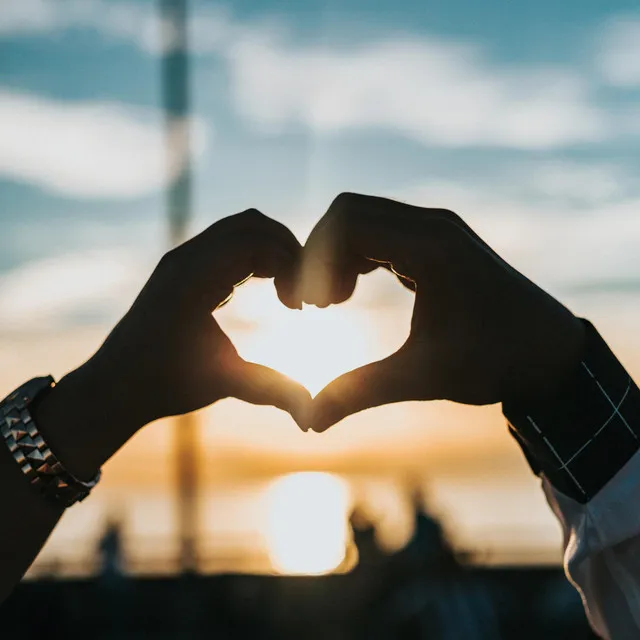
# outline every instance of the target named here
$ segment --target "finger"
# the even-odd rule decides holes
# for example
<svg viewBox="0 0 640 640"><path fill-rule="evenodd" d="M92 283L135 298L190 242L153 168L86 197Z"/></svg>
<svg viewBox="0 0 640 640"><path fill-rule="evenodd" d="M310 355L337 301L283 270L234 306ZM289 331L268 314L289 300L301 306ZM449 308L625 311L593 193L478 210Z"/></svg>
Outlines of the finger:
<svg viewBox="0 0 640 640"><path fill-rule="evenodd" d="M318 307L326 308L330 304L339 304L351 298L355 290L359 275L370 273L383 265L364 258L360 258L354 256L350 258L349 264L341 267L336 267L331 274L331 291L330 295L325 295L315 299L314 302ZM327 280L327 275L323 276L325 283ZM309 273L307 273L306 278L309 278Z"/></svg>
<svg viewBox="0 0 640 640"><path fill-rule="evenodd" d="M306 302L322 306L339 302L352 292L359 274L371 271L371 260L392 265L395 272L411 278L418 230L415 225L422 220L414 211L418 208L386 199L354 194L341 194L334 201L325 215L312 231L305 245L303 256L300 297Z"/></svg>
<svg viewBox="0 0 640 640"><path fill-rule="evenodd" d="M294 309L302 309L300 298L296 294L302 248L298 240L290 229L281 223L271 219L254 209L235 215L220 221L212 226L220 225L219 229L226 234L239 232L238 230L243 229L250 233L259 233L264 243L269 237L288 253L285 259L279 262L276 260L277 269L256 270L251 276L264 278L275 277L274 283L278 297L285 306ZM283 261L286 268L280 268Z"/></svg>
<svg viewBox="0 0 640 640"><path fill-rule="evenodd" d="M204 265L198 262L199 266L194 266L197 272L196 279L201 280L203 304L209 309L218 307L231 299L233 291L253 277L262 278L278 278L288 272L296 270L297 258L281 246L279 242L268 236L245 232L240 236L227 238L223 246L218 248L215 258Z"/></svg>
<svg viewBox="0 0 640 640"><path fill-rule="evenodd" d="M232 395L241 400L258 405L271 405L290 413L293 418L302 430L307 430L305 424L308 420L311 395L303 386L284 375L268 367L253 363L243 361L230 376L229 383Z"/></svg>
<svg viewBox="0 0 640 640"><path fill-rule="evenodd" d="M371 363L340 376L324 388L313 400L307 426L317 432L322 432L348 416L373 407L405 401L429 399L425 390L417 379L410 352L404 348L380 362Z"/></svg>
<svg viewBox="0 0 640 640"><path fill-rule="evenodd" d="M357 258L353 258L350 268L343 268L340 272L334 273L330 300L325 299L316 304L320 307L325 307L331 304L339 304L351 298L355 290L359 275L365 275L379 268L387 270L394 274L401 284L408 289L414 292L416 291L416 283L409 278L397 272L391 263L384 262L379 262L365 258L358 262Z"/></svg>
<svg viewBox="0 0 640 640"><path fill-rule="evenodd" d="M338 196L310 235L304 249L300 296L304 301L322 306L335 303L344 297L345 281L354 287L364 257L381 263L395 273L403 284L413 290L426 265L442 259L447 251L447 243L453 232L472 238L487 249L492 250L451 210L423 208L384 198L348 193Z"/></svg>
<svg viewBox="0 0 640 640"><path fill-rule="evenodd" d="M289 269L281 270L274 280L274 285L279 299L287 308L302 310L302 302L298 293L298 284L300 268L300 258L298 257Z"/></svg>
<svg viewBox="0 0 640 640"><path fill-rule="evenodd" d="M239 213L222 218L193 238L186 244L198 242L200 239L208 243L215 241L228 235L234 235L244 231L251 232L267 233L276 237L284 244L289 245L292 250L301 246L292 231L285 225L273 219L256 209L252 208Z"/></svg>
<svg viewBox="0 0 640 640"><path fill-rule="evenodd" d="M386 263L382 263L380 266L394 274L401 284L408 289L414 292L416 291L416 282L410 278L399 273L394 269L393 265Z"/></svg>
<svg viewBox="0 0 640 640"><path fill-rule="evenodd" d="M209 308L214 308L230 296L235 286L252 276L259 277L294 278L299 263L302 247L291 231L280 223L255 210L249 210L218 222L174 251L177 278L181 280L179 286L203 300Z"/></svg>

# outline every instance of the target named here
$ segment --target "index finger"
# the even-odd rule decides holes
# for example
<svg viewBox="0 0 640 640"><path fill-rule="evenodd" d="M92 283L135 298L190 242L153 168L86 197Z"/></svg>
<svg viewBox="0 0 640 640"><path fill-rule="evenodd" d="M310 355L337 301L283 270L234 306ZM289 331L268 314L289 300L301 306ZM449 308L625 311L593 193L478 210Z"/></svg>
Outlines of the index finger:
<svg viewBox="0 0 640 640"><path fill-rule="evenodd" d="M234 287L253 276L267 278L292 278L297 269L302 247L291 231L284 225L253 209L218 221L201 233L174 250L176 269L181 280L180 284L189 294L199 298L211 309L216 307L233 293Z"/></svg>
<svg viewBox="0 0 640 640"><path fill-rule="evenodd" d="M341 302L349 297L353 291L359 274L367 273L382 263L404 279L413 280L416 275L414 259L420 225L425 222L427 210L380 197L343 193L335 199L326 213L312 231L305 245L302 262L300 295L303 301L321 306Z"/></svg>

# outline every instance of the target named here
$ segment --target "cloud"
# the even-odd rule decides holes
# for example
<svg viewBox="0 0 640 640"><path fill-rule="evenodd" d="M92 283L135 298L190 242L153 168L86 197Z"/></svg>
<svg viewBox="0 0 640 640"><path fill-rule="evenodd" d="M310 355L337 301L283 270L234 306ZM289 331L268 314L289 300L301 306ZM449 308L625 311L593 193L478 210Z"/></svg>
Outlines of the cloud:
<svg viewBox="0 0 640 640"><path fill-rule="evenodd" d="M591 103L587 84L576 72L564 67L511 67L490 62L483 49L473 44L424 34L387 37L346 48L328 45L292 44L282 20L252 24L232 20L222 5L195 2L190 5L189 32L191 50L196 53L220 55L229 62L236 105L257 127L277 132L291 125L301 125L322 133L337 133L355 129L379 129L393 131L430 145L451 147L484 146L524 149L548 149L586 142L598 142L610 133L603 114ZM69 29L91 29L111 40L130 42L146 53L157 54L172 46L180 46L154 4L100 0L69 0L54 7L45 0L13 0L0 17L0 34L61 31Z"/></svg>
<svg viewBox="0 0 640 640"><path fill-rule="evenodd" d="M159 49L162 33L157 10L151 3L117 2L110 3L105 0L65 0L61 2L52 2L48 0L5 0L0 15L0 36L11 37L22 35L40 35L72 29L90 29L116 40L128 40L136 42L143 50L154 52Z"/></svg>
<svg viewBox="0 0 640 640"><path fill-rule="evenodd" d="M489 63L482 49L476 46L431 37L387 39L348 49L315 45L287 45L279 38L254 34L231 46L228 54L237 106L257 125L268 131L279 131L291 125L302 125L323 133L336 133L351 129L379 129L395 131L426 144L449 147L492 146L525 149L549 149L577 143L600 141L608 135L608 128L601 112L590 103L587 84L569 69L549 67L507 67Z"/></svg>
<svg viewBox="0 0 640 640"><path fill-rule="evenodd" d="M189 4L189 46L192 53L227 62L235 106L259 130L277 133L290 127L302 126L320 134L339 134L351 131L384 131L396 133L429 146L454 148L493 147L538 151L594 143L640 133L640 114L627 107L599 104L595 94L601 81L621 86L640 84L640 17L631 15L609 19L593 46L597 48L597 69L580 69L572 65L515 65L491 59L487 50L470 41L410 31L391 37L383 32L365 42L357 41L349 46L331 43L330 26L322 45L296 41L296 32L278 18L249 22L235 19L226 5L195 0ZM92 30L106 41L131 44L146 54L157 55L181 45L155 3L126 0L67 0L58 4L44 0L7 0L0 15L0 36L59 34L71 30Z"/></svg>
<svg viewBox="0 0 640 640"><path fill-rule="evenodd" d="M99 34L108 41L130 43L146 53L155 55L180 45L169 23L163 20L157 3L121 0L65 0L58 2L47 0L4 0L0 16L0 36L11 37L22 35L43 35L77 29L91 30ZM222 6L200 3L190 3L189 36L191 50L198 53L216 52L223 42L232 37L233 26Z"/></svg>
<svg viewBox="0 0 640 640"><path fill-rule="evenodd" d="M29 94L0 90L0 176L78 198L132 198L157 190L180 174L187 158L187 150L179 144L187 121L176 120L172 125L170 135L175 153L171 163L167 163L166 141L160 112L134 109L117 103L97 102L75 103L56 101ZM207 130L203 122L192 119L194 148L196 154L203 152L206 144Z"/></svg>
<svg viewBox="0 0 640 640"><path fill-rule="evenodd" d="M528 156L524 158L512 158L491 163L481 163L465 175L464 184L471 188L471 194L476 189L497 195L503 200L507 197L538 211L553 209L586 211L610 203L616 204L630 197L640 196L640 186L631 168L620 164L599 160L582 161L562 159L548 156L543 159Z"/></svg>
<svg viewBox="0 0 640 640"><path fill-rule="evenodd" d="M630 171L622 167L604 162L580 162L564 160L547 160L534 162L523 162L510 170L514 180L512 184L525 196L531 196L541 200L569 203L591 209L594 205L614 201L620 201L632 191L637 192L637 181Z"/></svg>
<svg viewBox="0 0 640 640"><path fill-rule="evenodd" d="M523 164L521 188L513 189L512 184L517 181L516 172L506 177L498 172L494 175L462 181L434 180L390 192L386 195L420 206L449 208L459 213L472 228L503 257L535 281L558 292L581 290L588 293L609 288L612 283L624 283L628 290L630 274L640 274L640 255L637 250L640 240L640 189L633 190L622 181L617 196L589 203L576 199L580 187L576 177L583 170L585 189L589 189L589 183L599 171L604 186L615 171L611 166L575 166L562 189L552 196L544 190L544 182L537 183L536 175L549 173L552 164L541 163L537 172L535 165ZM542 201L534 199L536 192L548 198ZM556 178L558 185L563 179L560 171Z"/></svg>
<svg viewBox="0 0 640 640"><path fill-rule="evenodd" d="M640 86L640 16L628 15L615 17L606 23L599 41L596 62L602 77L608 84L618 87L625 88Z"/></svg>
<svg viewBox="0 0 640 640"><path fill-rule="evenodd" d="M66 326L70 323L115 321L118 314L124 312L143 282L141 277L149 268L147 258L127 250L111 249L78 252L26 264L0 276L0 331L5 332L21 332L51 330Z"/></svg>
<svg viewBox="0 0 640 640"><path fill-rule="evenodd" d="M59 22L58 6L46 0L6 0L3 4L0 14L0 35L18 35L48 31L55 27Z"/></svg>

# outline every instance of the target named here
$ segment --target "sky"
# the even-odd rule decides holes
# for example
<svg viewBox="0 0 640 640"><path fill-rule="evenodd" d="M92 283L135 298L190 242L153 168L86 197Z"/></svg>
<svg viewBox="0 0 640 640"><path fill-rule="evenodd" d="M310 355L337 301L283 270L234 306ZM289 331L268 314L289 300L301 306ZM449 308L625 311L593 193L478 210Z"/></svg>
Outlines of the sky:
<svg viewBox="0 0 640 640"><path fill-rule="evenodd" d="M524 270L559 292L576 289L637 291L640 258L634 248L640 229L635 212L640 190L634 177L640 160L636 152L640 129L640 13L624 2L504 3L442 2L192 3L191 39L193 55L193 141L196 170L194 232L225 215L254 206L290 224L302 239L340 190L381 193L420 204L454 207ZM162 50L161 26L153 3L91 0L1 0L0 19L0 191L3 233L0 242L0 294L13 298L13 308L0 311L0 332L24 323L21 300L14 290L38 279L34 264L63 260L56 268L79 273L81 263L106 274L103 289L88 296L82 281L65 287L64 299L50 299L28 324L94 320L113 306L111 299L98 311L96 299L122 289L121 282L154 262L165 246L162 188L180 169L165 170L158 57Z"/></svg>
<svg viewBox="0 0 640 640"><path fill-rule="evenodd" d="M633 374L640 375L640 181L640 12L636 2L583 0L526 2L320 0L263 2L240 0L233 3L191 2L192 113L189 119L170 123L175 135L190 126L194 172L193 234L226 215L254 206L289 225L302 241L336 194L346 190L384 195L420 205L452 208L517 268L597 324ZM30 376L50 371L59 376L88 357L129 304L168 245L163 192L185 165L185 153L166 167L159 62L165 47L177 46L158 17L156 3L127 0L0 0L0 388L8 391ZM506 438L499 410L410 404L368 412L310 444L278 412L225 401L206 415L203 439L216 464L211 478L256 469L276 470L324 466L368 472L374 467L464 475L464 468L516 475L530 490L534 485L514 445ZM220 317L242 352L304 374L302 361L284 362L276 347L293 334L304 361L318 363L314 383L397 348L407 334L411 298L385 274L366 277L349 306L295 329L265 283L246 288ZM153 464L136 477L129 462L144 445L166 452L170 435L159 427L152 436L144 434L110 464L112 485L154 481ZM333 344L340 357L329 349L304 350L311 345ZM336 341L340 327L351 327Z"/></svg>

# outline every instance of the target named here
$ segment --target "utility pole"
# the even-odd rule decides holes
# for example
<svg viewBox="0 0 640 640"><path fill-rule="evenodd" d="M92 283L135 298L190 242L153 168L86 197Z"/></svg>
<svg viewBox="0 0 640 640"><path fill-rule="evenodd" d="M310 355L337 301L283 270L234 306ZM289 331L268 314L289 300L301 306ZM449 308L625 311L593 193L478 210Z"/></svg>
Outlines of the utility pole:
<svg viewBox="0 0 640 640"><path fill-rule="evenodd" d="M169 239L172 247L185 241L191 210L191 191L190 134L189 120L190 112L190 85L187 17L187 0L159 0L163 42L162 71L162 94L165 117L168 173L173 176L177 166L182 169L167 187L167 210L169 222ZM180 545L180 570L184 573L195 573L198 568L197 538L198 534L198 425L194 414L175 418L174 431L174 447L177 496L177 509Z"/></svg>

